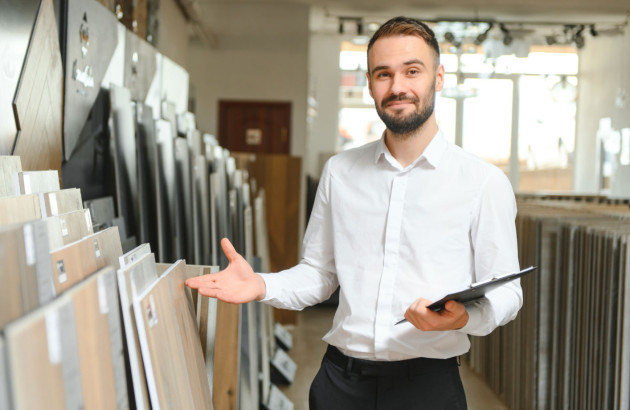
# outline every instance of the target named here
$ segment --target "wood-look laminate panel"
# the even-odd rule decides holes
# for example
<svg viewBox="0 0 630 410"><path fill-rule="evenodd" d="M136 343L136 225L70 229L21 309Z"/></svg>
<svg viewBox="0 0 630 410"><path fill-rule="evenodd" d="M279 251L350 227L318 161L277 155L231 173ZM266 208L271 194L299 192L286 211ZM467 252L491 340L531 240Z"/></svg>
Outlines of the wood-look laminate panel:
<svg viewBox="0 0 630 410"><path fill-rule="evenodd" d="M181 260L174 264L172 268L166 275L170 286L171 296L174 306L184 352L187 374L195 409L212 409L212 401L206 369L205 361L199 337L199 329L196 316L196 306L193 302L192 291L185 285L185 281L189 276L185 262Z"/></svg>
<svg viewBox="0 0 630 410"><path fill-rule="evenodd" d="M58 171L54 170L47 170L45 171L25 171L17 173L17 181L20 195L41 193L55 191L60 191L60 184Z"/></svg>
<svg viewBox="0 0 630 410"><path fill-rule="evenodd" d="M171 298L170 286L167 278L162 276L154 285L143 294L134 296L134 310L151 403L151 408L180 408L193 409L194 405L188 375L176 310Z"/></svg>
<svg viewBox="0 0 630 410"><path fill-rule="evenodd" d="M0 226L3 226L25 222L37 219L41 219L42 215L41 210L39 196L35 194L30 195L24 195L0 198Z"/></svg>
<svg viewBox="0 0 630 410"><path fill-rule="evenodd" d="M15 409L83 409L79 363L73 305L70 299L62 297L9 325L5 330L13 404Z"/></svg>
<svg viewBox="0 0 630 410"><path fill-rule="evenodd" d="M150 408L150 404L145 371L140 345L137 327L132 304L134 293L144 293L158 278L155 266L155 256L150 253L143 254L137 253L138 257L118 270L117 277L125 337L126 349L128 353L132 383L136 408L141 410ZM128 252L125 256L131 257Z"/></svg>
<svg viewBox="0 0 630 410"><path fill-rule="evenodd" d="M111 265L111 263L106 263L106 257L116 260L122 253L122 249L119 254L114 256L110 256L112 252L106 251L103 247L104 240L111 235L112 230L118 230L114 227L107 230L96 233L51 252L51 260L53 272L53 280L56 292L59 294L106 265Z"/></svg>
<svg viewBox="0 0 630 410"><path fill-rule="evenodd" d="M43 214L47 217L66 213L74 211L78 211L83 209L83 204L80 189L73 188L51 192L41 193L40 197L44 205L41 208Z"/></svg>
<svg viewBox="0 0 630 410"><path fill-rule="evenodd" d="M216 323L217 335L215 343L213 389L212 393L214 405L216 410L221 410L236 409L237 401L239 390L238 380L239 376L239 354L240 354L238 342L239 338L239 310L241 306L218 301L217 308L217 321Z"/></svg>
<svg viewBox="0 0 630 410"><path fill-rule="evenodd" d="M113 267L106 267L71 290L69 294L74 304L78 342L78 348L81 370L81 378L85 408L94 409L124 409L129 408L128 403L124 367L124 358L122 348L122 336L118 311L118 297Z"/></svg>
<svg viewBox="0 0 630 410"><path fill-rule="evenodd" d="M63 76L57 29L52 0L43 0L36 19L27 54L13 104L19 132L12 153L21 156L23 170L51 169L60 171L61 165L62 126Z"/></svg>
<svg viewBox="0 0 630 410"><path fill-rule="evenodd" d="M22 171L21 161L19 156L0 156L0 197L13 196L19 194L15 186L15 174Z"/></svg>
<svg viewBox="0 0 630 410"><path fill-rule="evenodd" d="M47 218L49 237L49 245L51 250L55 250L66 245L79 240L93 233L89 210L85 209L83 210L75 211L57 215Z"/></svg>
<svg viewBox="0 0 630 410"><path fill-rule="evenodd" d="M20 77L25 57L30 40L34 22L40 5L40 0L24 0L18 1L3 2L0 18L0 59L3 63L3 74L0 78L0 90L4 90L0 95L0 155L10 155L12 151L18 131L12 104Z"/></svg>
<svg viewBox="0 0 630 410"><path fill-rule="evenodd" d="M120 268L120 258L123 254L123 251L118 227L114 226L101 231L100 231L88 237L88 238L93 237L98 241L98 245L105 265L114 267L116 270Z"/></svg>
<svg viewBox="0 0 630 410"><path fill-rule="evenodd" d="M2 268L0 271L0 282L3 288L3 294L0 300L0 330L9 322L18 318L24 313L24 309L22 297L23 286L21 274L21 265L25 258L24 242L21 233L21 227L17 227L13 229L0 228L0 259L2 262ZM35 295L38 293L35 288Z"/></svg>

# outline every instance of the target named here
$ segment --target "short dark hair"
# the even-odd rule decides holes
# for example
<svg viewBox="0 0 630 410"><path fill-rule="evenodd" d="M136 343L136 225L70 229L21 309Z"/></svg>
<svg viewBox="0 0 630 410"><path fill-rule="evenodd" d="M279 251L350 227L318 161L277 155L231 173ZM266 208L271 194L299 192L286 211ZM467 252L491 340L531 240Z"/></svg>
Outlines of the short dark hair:
<svg viewBox="0 0 630 410"><path fill-rule="evenodd" d="M368 55L374 43L380 38L398 35L405 36L417 36L423 39L436 53L436 67L439 63L440 53L438 43L434 33L428 25L417 19L399 16L391 19L384 23L373 35L368 45L367 51Z"/></svg>

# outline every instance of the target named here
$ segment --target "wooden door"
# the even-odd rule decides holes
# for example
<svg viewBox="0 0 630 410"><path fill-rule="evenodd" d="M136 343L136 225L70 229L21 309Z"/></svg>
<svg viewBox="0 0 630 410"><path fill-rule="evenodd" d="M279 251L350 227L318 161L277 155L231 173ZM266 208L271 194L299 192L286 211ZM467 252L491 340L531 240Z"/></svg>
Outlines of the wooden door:
<svg viewBox="0 0 630 410"><path fill-rule="evenodd" d="M290 148L290 142L291 102L229 101L219 101L219 143L230 151L275 154L289 154Z"/></svg>

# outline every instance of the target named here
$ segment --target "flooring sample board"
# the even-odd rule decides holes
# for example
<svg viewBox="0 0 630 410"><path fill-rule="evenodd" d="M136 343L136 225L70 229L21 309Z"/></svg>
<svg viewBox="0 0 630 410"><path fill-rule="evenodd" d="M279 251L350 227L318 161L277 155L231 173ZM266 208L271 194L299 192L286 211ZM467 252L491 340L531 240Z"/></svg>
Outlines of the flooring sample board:
<svg viewBox="0 0 630 410"><path fill-rule="evenodd" d="M85 409L129 409L125 370L124 355L122 341L122 330L120 321L118 295L115 275L113 267L106 267L67 292L74 305L82 388Z"/></svg>
<svg viewBox="0 0 630 410"><path fill-rule="evenodd" d="M106 266L111 266L119 270L120 257L123 255L123 251L120 237L117 226L114 226L87 237L88 238L95 238L98 242L98 246L101 252Z"/></svg>
<svg viewBox="0 0 630 410"><path fill-rule="evenodd" d="M72 409L79 410L84 408L84 400L81 385L81 378L74 306L70 298L63 296L12 323L5 330L9 375L11 382L11 393L13 409L57 409L61 410Z"/></svg>
<svg viewBox="0 0 630 410"><path fill-rule="evenodd" d="M15 186L15 174L22 171L20 156L0 156L0 197L10 196L14 196L19 194Z"/></svg>
<svg viewBox="0 0 630 410"><path fill-rule="evenodd" d="M210 216L209 197L209 179L207 162L204 156L200 155L194 158L193 169L193 181L192 188L193 204L192 213L193 219L192 223L193 229L193 256L192 261L199 265L206 265L212 263L212 252Z"/></svg>
<svg viewBox="0 0 630 410"><path fill-rule="evenodd" d="M48 217L65 213L82 210L83 206L80 189L73 188L51 192L39 193L40 198L42 217Z"/></svg>
<svg viewBox="0 0 630 410"><path fill-rule="evenodd" d="M256 408L260 403L259 380L259 373L258 340L256 332L256 323L255 302L240 305L241 309L240 350L241 355L239 362L240 367L239 378L239 407L243 409L250 408Z"/></svg>
<svg viewBox="0 0 630 410"><path fill-rule="evenodd" d="M137 231L138 180L137 175L137 157L134 112L132 105L130 92L127 88L111 85L110 93L112 131L111 139L115 178L116 194L115 198L119 216L126 220L128 235L135 235Z"/></svg>
<svg viewBox="0 0 630 410"><path fill-rule="evenodd" d="M160 194L157 200L158 210L158 229L159 233L158 244L158 258L159 262L174 262L175 248L174 236L176 232L175 197L175 166L174 145L172 124L168 121L159 119L156 123L156 146L157 158L156 177L158 181L158 190Z"/></svg>
<svg viewBox="0 0 630 410"><path fill-rule="evenodd" d="M0 228L0 259L4 263L0 273L0 281L3 285L5 292L4 296L0 299L0 328L9 322L18 318L24 314L33 310L40 305L51 300L55 294L52 281L52 268L50 262L48 243L47 226L46 222L39 220Z"/></svg>
<svg viewBox="0 0 630 410"><path fill-rule="evenodd" d="M12 409L11 402L9 383L6 352L4 338L0 334L0 410L8 410Z"/></svg>
<svg viewBox="0 0 630 410"><path fill-rule="evenodd" d="M171 291L168 278L163 276L143 293L134 295L133 303L134 311L151 404L152 409L171 408L194 409L194 404L182 341L181 330L178 324L177 313L171 297Z"/></svg>
<svg viewBox="0 0 630 410"><path fill-rule="evenodd" d="M271 376L273 383L281 385L287 385L292 383L295 377L295 374L297 370L297 365L283 349L277 349L272 361Z"/></svg>
<svg viewBox="0 0 630 410"><path fill-rule="evenodd" d="M145 243L138 246L132 250L120 256L119 261L120 268L123 268L135 262L145 256L151 253L151 248L149 243Z"/></svg>
<svg viewBox="0 0 630 410"><path fill-rule="evenodd" d="M63 71L53 0L43 0L40 5L33 29L27 53L13 102L13 106L18 132L12 154L21 156L23 170L52 169L60 171L62 156Z"/></svg>
<svg viewBox="0 0 630 410"><path fill-rule="evenodd" d="M37 219L41 219L42 215L40 205L39 196L35 194L30 195L22 195L10 197L4 197L0 198L0 226L3 226L25 222Z"/></svg>
<svg viewBox="0 0 630 410"><path fill-rule="evenodd" d="M179 250L178 258L194 261L194 239L192 193L191 159L188 145L188 141L184 138L176 137L174 141L175 147L175 151L177 191L176 197L178 224L177 242ZM205 261L204 264L209 264L209 261Z"/></svg>
<svg viewBox="0 0 630 410"><path fill-rule="evenodd" d="M67 7L65 46L65 87L64 110L64 157L66 161L70 159L76 147L81 144L80 135L98 95L101 85L118 44L118 25L115 15L96 1L68 0Z"/></svg>
<svg viewBox="0 0 630 410"><path fill-rule="evenodd" d="M124 65L124 87L129 89L132 101L146 101L152 84L158 79L155 78L158 73L157 49L144 40L136 33L126 29Z"/></svg>
<svg viewBox="0 0 630 410"><path fill-rule="evenodd" d="M93 234L92 225L89 209L82 210L70 212L49 217L45 220L48 225L49 241L50 250L53 251L63 246L81 239L86 236Z"/></svg>
<svg viewBox="0 0 630 410"><path fill-rule="evenodd" d="M155 267L155 259L154 254L148 253L140 255L140 249L136 249L138 257L133 261L124 264L117 272L117 280L124 328L126 349L128 353L130 374L135 401L135 407L140 410L150 408L150 404L143 358L141 353L138 332L132 304L134 293L143 293L158 280L158 276ZM125 257L130 256L128 252Z"/></svg>
<svg viewBox="0 0 630 410"><path fill-rule="evenodd" d="M40 5L40 1L31 0L15 2L3 2L0 17L0 59L3 63L3 74L0 78L0 90L4 90L0 95L0 155L10 155L13 149L18 130L13 109L12 103L19 80L33 29L33 25Z"/></svg>
<svg viewBox="0 0 630 410"><path fill-rule="evenodd" d="M168 279L171 295L171 299L174 305L179 330L186 364L188 381L191 391L195 409L210 409L212 401L203 352L200 341L196 312L196 306L193 302L192 290L184 285L189 274L195 274L194 270L187 271L185 262L181 260L174 264L170 270L163 275Z"/></svg>
<svg viewBox="0 0 630 410"><path fill-rule="evenodd" d="M239 314L240 306L219 301L217 302L217 314L216 329L221 332L215 340L214 362L213 373L214 374L212 395L214 404L217 409L233 409L237 408L237 400L239 396L239 355L240 351L238 342L239 340Z"/></svg>
<svg viewBox="0 0 630 410"><path fill-rule="evenodd" d="M60 191L59 175L58 171L47 170L49 171L26 171L18 172L15 179L16 189L20 195L31 194L55 191Z"/></svg>
<svg viewBox="0 0 630 410"><path fill-rule="evenodd" d="M92 224L100 228L112 226L112 222L116 217L116 215L113 197L109 196L106 197L89 200L84 201L83 206L89 209L92 219Z"/></svg>
<svg viewBox="0 0 630 410"><path fill-rule="evenodd" d="M112 237L117 234L117 228L113 227L89 236L51 252L51 258L53 274L53 281L57 294L61 293L106 265L118 266L118 257L123 254L120 245L120 239ZM116 244L116 239L118 240L118 250Z"/></svg>
<svg viewBox="0 0 630 410"><path fill-rule="evenodd" d="M294 410L294 405L284 394L281 390L274 385L271 385L269 396L269 400L264 402L264 405L267 410Z"/></svg>

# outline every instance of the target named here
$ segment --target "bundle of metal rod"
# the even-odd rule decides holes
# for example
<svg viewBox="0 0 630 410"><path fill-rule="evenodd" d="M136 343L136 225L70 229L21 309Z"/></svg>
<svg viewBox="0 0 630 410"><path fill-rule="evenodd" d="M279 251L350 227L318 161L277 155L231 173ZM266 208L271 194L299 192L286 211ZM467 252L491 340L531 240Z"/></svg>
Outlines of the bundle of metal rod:
<svg viewBox="0 0 630 410"><path fill-rule="evenodd" d="M521 266L538 265L539 271L522 279L523 306L517 319L484 338L473 338L469 359L471 367L485 378L511 409L586 408L624 409L630 407L630 338L628 332L630 321L630 281L625 280L630 271L630 208L627 204L575 197L571 200L530 198L520 199L517 226Z"/></svg>

